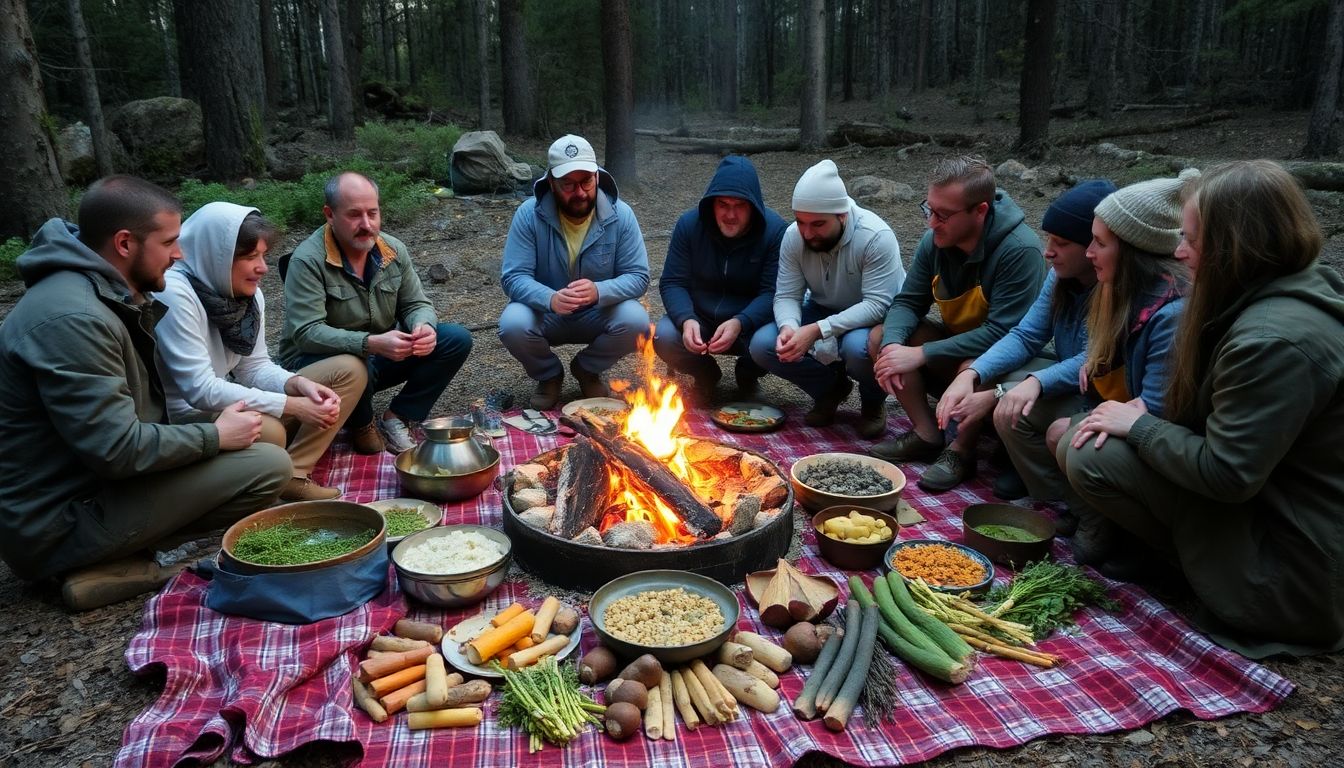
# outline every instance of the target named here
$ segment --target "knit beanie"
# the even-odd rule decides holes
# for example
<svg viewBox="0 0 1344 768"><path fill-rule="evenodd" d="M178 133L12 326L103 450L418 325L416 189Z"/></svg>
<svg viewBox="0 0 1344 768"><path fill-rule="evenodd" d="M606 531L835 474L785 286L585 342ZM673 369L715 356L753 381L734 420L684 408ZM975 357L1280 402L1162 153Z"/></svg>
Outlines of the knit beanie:
<svg viewBox="0 0 1344 768"><path fill-rule="evenodd" d="M1090 179L1078 183L1051 203L1044 215L1041 227L1045 232L1084 246L1090 244L1092 237L1093 212L1104 198L1117 190L1114 183L1106 179Z"/></svg>
<svg viewBox="0 0 1344 768"><path fill-rule="evenodd" d="M792 200L792 210L806 213L837 214L848 213L851 202L834 162L828 158L806 170L796 184Z"/></svg>
<svg viewBox="0 0 1344 768"><path fill-rule="evenodd" d="M1096 207L1095 212L1119 238L1140 249L1155 254L1169 256L1173 254L1180 241L1181 213L1182 206L1181 193L1186 181L1200 175L1198 169L1186 169L1176 178L1153 179L1128 186L1109 195Z"/></svg>

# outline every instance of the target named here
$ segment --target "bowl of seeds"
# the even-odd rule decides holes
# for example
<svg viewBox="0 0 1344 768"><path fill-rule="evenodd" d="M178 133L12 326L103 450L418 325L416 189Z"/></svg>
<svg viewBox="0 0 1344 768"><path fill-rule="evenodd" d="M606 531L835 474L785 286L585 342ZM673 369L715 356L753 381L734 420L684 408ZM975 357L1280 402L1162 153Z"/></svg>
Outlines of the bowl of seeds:
<svg viewBox="0 0 1344 768"><path fill-rule="evenodd" d="M899 503L907 479L900 468L883 460L861 454L843 453L821 453L796 461L789 472L796 499L812 512L843 505L864 507L884 512L893 512Z"/></svg>
<svg viewBox="0 0 1344 768"><path fill-rule="evenodd" d="M389 550L410 534L442 524L445 514L441 507L431 502L410 498L394 498L370 502L365 505L378 511L383 517L386 523L387 543Z"/></svg>
<svg viewBox="0 0 1344 768"><path fill-rule="evenodd" d="M223 537L220 558L231 572L242 574L279 573L316 570L358 559L384 544L387 527L381 514L368 506L340 500L326 500L289 503L265 509L243 518L227 529Z"/></svg>

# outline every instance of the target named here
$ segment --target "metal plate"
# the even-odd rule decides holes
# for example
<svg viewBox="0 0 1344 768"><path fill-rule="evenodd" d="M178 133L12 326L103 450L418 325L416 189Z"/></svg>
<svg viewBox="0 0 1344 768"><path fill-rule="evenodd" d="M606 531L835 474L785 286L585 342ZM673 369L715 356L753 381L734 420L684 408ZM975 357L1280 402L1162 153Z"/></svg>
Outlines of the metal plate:
<svg viewBox="0 0 1344 768"><path fill-rule="evenodd" d="M750 402L733 402L724 405L711 412L710 417L715 424L728 431L744 433L759 433L772 431L780 427L787 417L782 410L774 406ZM749 423L735 423L735 420L749 419Z"/></svg>
<svg viewBox="0 0 1344 768"><path fill-rule="evenodd" d="M596 411L610 411L622 413L629 410L629 406L625 401L610 397L596 397L575 400L565 404L561 409L562 414L572 417L579 409L586 409Z"/></svg>
<svg viewBox="0 0 1344 768"><path fill-rule="evenodd" d="M598 589L590 600L588 614L595 630L604 643L622 657L633 658L646 653L652 654L663 663L682 663L708 654L716 650L734 630L740 613L738 598L732 590L715 580L692 572L679 570L647 570L629 574L615 579ZM712 600L719 608L724 617L724 627L715 636L692 644L676 646L648 646L615 638L605 630L604 619L609 606L620 598L647 591L672 589L677 587Z"/></svg>
<svg viewBox="0 0 1344 768"><path fill-rule="evenodd" d="M472 664L460 649L461 645L483 633L489 626L489 618L481 619L486 615L482 613L461 622L446 632L441 642L442 653L446 661L455 668L465 673L485 678L503 678L502 674L487 666ZM583 620L569 637L569 641L556 655L557 660L562 660L571 654L579 645L582 633ZM547 637L555 637L554 632Z"/></svg>
<svg viewBox="0 0 1344 768"><path fill-rule="evenodd" d="M429 524L425 528L431 528L442 524L445 516L444 510L436 504L419 499L402 497L398 498L379 500L363 504L376 510L381 514L385 514L389 510L395 508L413 508L423 516ZM390 548L405 538L405 534L401 536L388 536L388 544Z"/></svg>

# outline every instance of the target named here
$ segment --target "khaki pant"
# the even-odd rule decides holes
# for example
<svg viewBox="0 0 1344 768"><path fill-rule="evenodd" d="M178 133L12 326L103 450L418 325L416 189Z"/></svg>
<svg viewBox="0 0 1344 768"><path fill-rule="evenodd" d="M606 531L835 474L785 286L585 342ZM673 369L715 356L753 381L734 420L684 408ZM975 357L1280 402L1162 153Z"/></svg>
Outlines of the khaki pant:
<svg viewBox="0 0 1344 768"><path fill-rule="evenodd" d="M302 368L297 374L332 389L341 399L340 414L336 423L326 430L301 423L290 415L279 419L263 414L260 441L286 448L293 464L293 477L307 478L316 463L324 453L359 401L367 384L367 369L363 360L351 355L338 355L320 360Z"/></svg>
<svg viewBox="0 0 1344 768"><path fill-rule="evenodd" d="M1042 396L1033 404L1030 413L1020 417L1013 428L999 433L1013 465L1022 479L1031 497L1043 501L1058 501L1066 498L1067 484L1056 458L1050 451L1046 442L1046 431L1055 420L1073 415L1085 409L1085 401L1081 394L1074 393L1055 397Z"/></svg>

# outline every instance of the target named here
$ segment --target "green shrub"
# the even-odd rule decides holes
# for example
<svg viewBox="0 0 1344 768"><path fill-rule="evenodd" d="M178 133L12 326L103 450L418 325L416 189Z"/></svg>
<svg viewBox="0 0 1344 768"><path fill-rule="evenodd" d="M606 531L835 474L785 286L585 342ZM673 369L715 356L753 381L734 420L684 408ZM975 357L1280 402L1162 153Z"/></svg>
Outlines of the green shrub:
<svg viewBox="0 0 1344 768"><path fill-rule="evenodd" d="M28 248L28 243L21 238L13 237L0 244L0 280L10 280L17 279L18 275L16 267L16 259Z"/></svg>
<svg viewBox="0 0 1344 768"><path fill-rule="evenodd" d="M356 129L356 144L363 156L383 164L393 164L396 170L413 177L421 177L446 183L449 175L449 154L463 131L455 125L429 126L410 122L384 123L371 122Z"/></svg>

